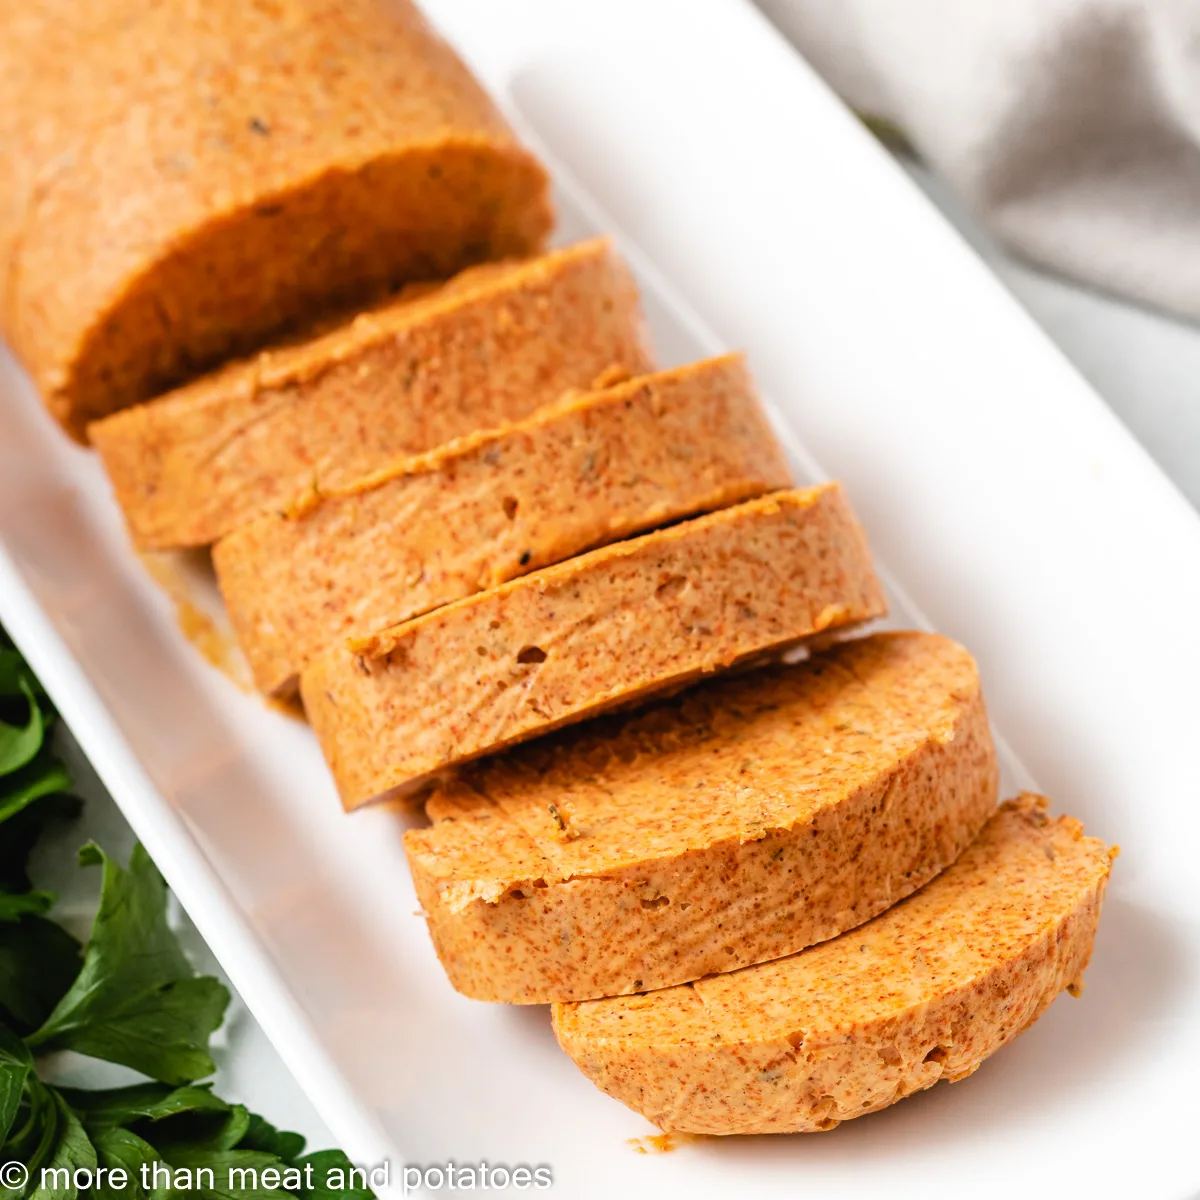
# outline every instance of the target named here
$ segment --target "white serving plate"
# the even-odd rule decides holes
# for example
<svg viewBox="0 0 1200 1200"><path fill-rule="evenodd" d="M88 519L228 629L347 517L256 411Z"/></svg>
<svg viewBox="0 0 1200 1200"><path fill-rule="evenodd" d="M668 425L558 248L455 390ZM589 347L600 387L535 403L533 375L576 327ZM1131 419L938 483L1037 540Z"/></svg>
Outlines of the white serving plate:
<svg viewBox="0 0 1200 1200"><path fill-rule="evenodd" d="M729 346L743 346L794 445L798 475L843 478L897 592L895 623L928 623L962 640L980 657L993 716L1008 743L1007 781L1034 780L1096 833L1123 846L1084 999L1060 999L1037 1026L973 1077L819 1137L707 1140L640 1156L625 1141L652 1132L644 1121L594 1089L556 1049L545 1008L514 1009L467 1002L445 983L416 910L401 851L402 817L379 809L343 818L313 739L304 727L240 692L198 657L128 546L96 460L57 433L10 362L0 380L0 616L34 663L107 785L324 1118L355 1159L551 1164L561 1197L891 1197L1131 1196L1175 1200L1200 1190L1200 1164L1192 1148L1200 1051L1200 778L1200 520L1018 306L759 14L742 0L507 0L434 0L428 8L559 171L562 240L614 228L639 270L662 359L677 362Z"/></svg>

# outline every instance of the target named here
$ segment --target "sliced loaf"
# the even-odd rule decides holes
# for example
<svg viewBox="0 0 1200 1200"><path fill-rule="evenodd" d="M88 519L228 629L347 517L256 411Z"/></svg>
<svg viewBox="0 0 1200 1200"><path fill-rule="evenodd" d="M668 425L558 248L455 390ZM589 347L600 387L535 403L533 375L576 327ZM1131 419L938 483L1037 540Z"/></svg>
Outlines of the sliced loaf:
<svg viewBox="0 0 1200 1200"><path fill-rule="evenodd" d="M61 422L79 438L89 421L158 393L224 358L258 348L286 326L328 306L356 303L406 280L444 278L472 263L536 251L552 223L546 174L518 142L480 85L409 0L276 0L268 5L229 0L58 0L5 7L0 50L0 159L6 166L0 209L0 326Z"/></svg>
<svg viewBox="0 0 1200 1200"><path fill-rule="evenodd" d="M939 635L879 634L838 645L800 664L772 666L698 686L637 715L577 727L478 765L434 793L426 807L433 826L406 834L405 849L435 947L453 985L472 998L520 1003L574 1000L660 988L792 953L864 922L921 886L956 859L996 807L997 767L975 664L962 648Z"/></svg>
<svg viewBox="0 0 1200 1200"><path fill-rule="evenodd" d="M319 652L349 637L361 637L462 597L635 533L790 485L789 470L740 356L727 356L575 395L515 424L462 439L427 455L404 461L342 489L314 493L302 504L250 523L220 541L213 552L218 579L235 631L262 691L278 694L293 692L300 669Z"/></svg>
<svg viewBox="0 0 1200 1200"><path fill-rule="evenodd" d="M231 365L168 396L127 410L91 426L91 436L104 462L135 543L144 550L206 545L267 510L280 510L301 493L344 487L402 457L423 453L459 437L526 416L572 388L584 388L615 366L636 374L651 368L636 289L623 262L606 240L597 239L527 261L473 268L440 289L421 289L321 334Z"/></svg>
<svg viewBox="0 0 1200 1200"><path fill-rule="evenodd" d="M872 1113L941 1080L960 1081L1032 1024L1064 988L1077 993L1090 956L1114 849L1084 835L1077 820L1048 817L1046 800L1028 795L1003 805L957 862L920 891L858 929L790 957L648 994L554 1006L553 1021L560 1044L598 1086L666 1129L712 1135L826 1131L842 1121Z"/></svg>
<svg viewBox="0 0 1200 1200"><path fill-rule="evenodd" d="M301 695L347 809L426 780L431 774L591 715L690 683L705 674L783 650L817 634L853 626L883 613L886 605L862 531L837 483L780 492L589 553L462 600L313 660L301 675Z"/></svg>

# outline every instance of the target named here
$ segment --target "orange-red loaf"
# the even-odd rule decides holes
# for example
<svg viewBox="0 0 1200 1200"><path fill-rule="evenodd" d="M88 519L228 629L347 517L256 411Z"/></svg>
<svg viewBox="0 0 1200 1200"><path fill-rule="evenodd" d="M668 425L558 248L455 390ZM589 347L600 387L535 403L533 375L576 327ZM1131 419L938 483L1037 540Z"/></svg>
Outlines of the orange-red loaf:
<svg viewBox="0 0 1200 1200"><path fill-rule="evenodd" d="M793 953L862 923L924 884L958 857L995 809L999 780L976 667L966 651L943 637L886 633L842 644L797 665L776 665L701 685L635 716L578 727L480 764L434 793L426 806L433 826L406 834L405 849L436 950L455 988L476 999L521 1003L578 1000L661 988Z"/></svg>
<svg viewBox="0 0 1200 1200"><path fill-rule="evenodd" d="M206 545L269 509L279 510L300 493L344 487L403 456L424 453L458 437L526 416L571 388L583 388L614 367L637 373L651 368L635 284L609 241L600 238L527 261L474 267L439 289L403 298L309 339L230 366L163 398L125 410L91 426L91 436L102 457L134 540L144 550Z"/></svg>
<svg viewBox="0 0 1200 1200"><path fill-rule="evenodd" d="M882 614L886 603L871 564L866 539L838 484L777 493L602 549L493 588L383 632L351 649L338 648L317 657L301 675L301 695L347 809L398 789L415 786L435 772L622 704L688 683L709 672L784 649L815 634L846 627Z"/></svg>
<svg viewBox="0 0 1200 1200"><path fill-rule="evenodd" d="M5 6L0 51L0 156L6 171L0 195L0 326L60 421L79 438L89 421L160 392L232 353L251 351L287 325L333 305L356 303L406 280L445 277L471 263L532 252L551 226L545 172L514 136L478 82L408 0L282 0L269 4L221 0L45 0Z"/></svg>
<svg viewBox="0 0 1200 1200"><path fill-rule="evenodd" d="M561 1046L597 1085L667 1130L721 1135L819 1131L883 1108L942 1079L956 1083L1029 1026L1064 988L1077 992L1089 960L1114 850L1083 833L1077 820L1047 817L1045 799L1027 795L1003 805L956 863L918 893L861 927L791 957L649 994L555 1006L552 1019Z"/></svg>
<svg viewBox="0 0 1200 1200"><path fill-rule="evenodd" d="M789 470L740 356L727 356L625 382L603 390L572 395L517 424L467 437L419 458L405 460L345 489L322 493L303 506L252 522L220 541L213 552L218 579L237 637L262 691L279 694L293 691L299 671L314 655L350 637L361 637L462 597L646 529L790 485Z"/></svg>

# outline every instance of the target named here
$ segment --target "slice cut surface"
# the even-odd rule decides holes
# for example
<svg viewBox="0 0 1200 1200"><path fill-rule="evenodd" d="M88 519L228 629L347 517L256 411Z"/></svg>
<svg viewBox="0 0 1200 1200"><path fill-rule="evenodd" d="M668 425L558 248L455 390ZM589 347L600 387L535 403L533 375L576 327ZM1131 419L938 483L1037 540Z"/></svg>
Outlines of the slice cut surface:
<svg viewBox="0 0 1200 1200"><path fill-rule="evenodd" d="M427 780L431 774L604 710L690 683L705 674L784 649L805 639L873 618L885 612L885 599L873 569L864 535L838 484L776 493L599 550L456 602L345 649L337 648L316 658L300 676L303 702L347 808Z"/></svg>
<svg viewBox="0 0 1200 1200"><path fill-rule="evenodd" d="M323 333L235 363L171 394L116 414L89 427L136 544L144 550L206 545L266 511L281 509L304 492L342 488L402 457L426 452L454 439L527 416L571 388L586 388L615 365L636 374L652 369L635 287L624 264L606 239L595 239L533 259L472 268L439 288L420 287Z"/></svg>
<svg viewBox="0 0 1200 1200"><path fill-rule="evenodd" d="M235 631L262 691L290 693L300 669L316 654L349 637L359 637L593 548L669 522L791 485L790 472L740 356L725 356L572 396L515 424L469 437L288 510L253 521L216 544L213 561Z"/></svg>
<svg viewBox="0 0 1200 1200"><path fill-rule="evenodd" d="M1002 806L956 863L913 896L856 930L786 958L654 993L554 1006L554 1029L563 1048L597 1085L665 1129L718 1135L826 1130L845 1120L879 1110L942 1079L959 1081L1030 1025L1063 989L1078 990L1091 950L1114 851L1069 818L1048 818L1046 800L1026 794Z"/></svg>
<svg viewBox="0 0 1200 1200"><path fill-rule="evenodd" d="M801 664L781 664L704 684L638 714L569 730L470 769L429 798L430 828L408 833L404 844L436 949L455 987L476 999L525 1003L616 995L662 987L792 953L868 920L948 866L974 838L997 804L997 768L975 664L963 648L938 635L879 634L836 646Z"/></svg>

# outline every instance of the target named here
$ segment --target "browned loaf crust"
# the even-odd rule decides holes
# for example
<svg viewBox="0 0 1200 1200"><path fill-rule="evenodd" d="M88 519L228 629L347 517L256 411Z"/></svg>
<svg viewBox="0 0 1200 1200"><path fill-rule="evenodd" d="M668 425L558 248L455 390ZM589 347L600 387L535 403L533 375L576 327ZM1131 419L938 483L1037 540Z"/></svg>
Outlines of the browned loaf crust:
<svg viewBox="0 0 1200 1200"><path fill-rule="evenodd" d="M786 648L810 637L882 615L886 602L873 570L866 539L838 484L774 494L598 550L456 602L365 640L354 649L337 648L315 659L301 675L301 696L347 809L421 782L439 771L610 708L690 683L702 675Z"/></svg>
<svg viewBox="0 0 1200 1200"><path fill-rule="evenodd" d="M1048 818L1044 798L1027 795L1003 805L957 862L918 893L856 930L787 958L649 994L555 1006L552 1019L560 1044L596 1084L664 1129L705 1134L745 1134L819 1131L881 1109L940 1080L960 1081L1035 1021L1064 988L1077 992L1089 960L1114 851L1069 817Z"/></svg>
<svg viewBox="0 0 1200 1200"><path fill-rule="evenodd" d="M278 511L304 491L342 488L404 456L424 453L458 437L524 417L573 388L583 388L617 366L635 374L652 368L635 286L623 261L606 239L595 239L529 261L473 267L439 290L422 290L300 342L239 362L170 395L116 414L90 427L135 542L144 550L206 545L268 510Z"/></svg>
<svg viewBox="0 0 1200 1200"><path fill-rule="evenodd" d="M307 504L248 524L216 544L214 562L233 627L262 691L279 694L294 691L299 670L315 655L349 637L362 637L441 605L629 535L790 485L790 472L740 356L729 356L631 380L603 390L576 394L518 423L462 439L429 454L401 462L347 488L312 496Z"/></svg>
<svg viewBox="0 0 1200 1200"><path fill-rule="evenodd" d="M49 0L6 8L0 47L0 158L6 168L0 195L0 326L60 421L79 438L90 420L156 394L227 356L255 349L288 324L332 305L357 303L403 281L445 277L474 262L529 253L540 245L551 224L545 172L514 136L478 82L408 0L284 0L270 4L177 0Z"/></svg>
<svg viewBox="0 0 1200 1200"><path fill-rule="evenodd" d="M801 664L773 666L701 685L635 716L581 726L471 768L428 800L432 827L406 834L405 849L435 947L454 987L475 999L521 1003L576 1000L661 988L793 953L862 923L923 885L957 858L995 809L999 781L976 665L963 648L935 634L882 634L841 644Z"/></svg>

